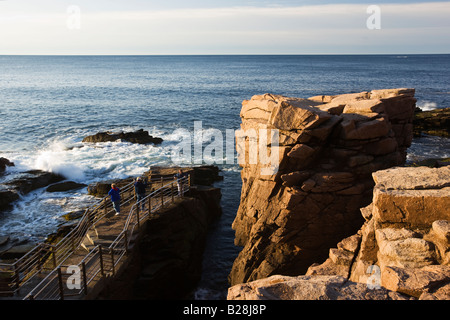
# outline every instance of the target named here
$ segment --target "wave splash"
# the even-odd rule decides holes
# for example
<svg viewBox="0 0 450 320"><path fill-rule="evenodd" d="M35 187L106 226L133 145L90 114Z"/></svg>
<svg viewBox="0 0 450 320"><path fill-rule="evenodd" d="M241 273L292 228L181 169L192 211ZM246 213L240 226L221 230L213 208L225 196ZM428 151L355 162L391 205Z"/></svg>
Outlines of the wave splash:
<svg viewBox="0 0 450 320"><path fill-rule="evenodd" d="M417 103L417 107L421 109L423 111L428 111L433 110L438 108L437 104L434 102L428 101L424 100L426 101L418 101Z"/></svg>
<svg viewBox="0 0 450 320"><path fill-rule="evenodd" d="M86 176L83 169L79 165L74 164L77 160L74 156L74 152L68 151L67 146L63 142L59 141L54 141L48 149L42 150L38 153L34 166L37 169L50 172L59 174L63 176L67 179L76 181L81 182L86 180Z"/></svg>

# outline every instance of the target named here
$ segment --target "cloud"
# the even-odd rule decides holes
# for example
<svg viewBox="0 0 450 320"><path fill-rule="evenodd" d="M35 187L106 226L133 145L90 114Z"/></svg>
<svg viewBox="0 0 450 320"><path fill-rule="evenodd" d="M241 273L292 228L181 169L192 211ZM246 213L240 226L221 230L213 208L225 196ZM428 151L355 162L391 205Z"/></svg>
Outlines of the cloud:
<svg viewBox="0 0 450 320"><path fill-rule="evenodd" d="M424 50L424 44L429 51L437 50L450 52L450 40L444 35L450 32L450 2L438 2L434 3L402 4L381 4L381 30L368 30L366 26L367 14L367 5L359 4L337 4L282 7L233 7L193 9L107 11L91 12L80 7L80 29L69 29L66 22L72 17L65 11L48 13L44 12L4 12L0 14L0 53L18 53L76 54L80 53L93 54L164 54L263 53L356 53L387 52L395 47L398 52L403 44L408 52Z"/></svg>

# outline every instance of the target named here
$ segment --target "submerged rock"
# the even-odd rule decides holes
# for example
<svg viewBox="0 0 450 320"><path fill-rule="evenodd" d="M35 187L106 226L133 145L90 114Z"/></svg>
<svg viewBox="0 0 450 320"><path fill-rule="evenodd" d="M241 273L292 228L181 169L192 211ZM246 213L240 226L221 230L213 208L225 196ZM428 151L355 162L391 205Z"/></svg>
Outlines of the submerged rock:
<svg viewBox="0 0 450 320"><path fill-rule="evenodd" d="M105 132L100 132L94 135L88 136L83 139L82 142L98 143L99 142L111 142L119 140L127 141L132 143L145 144L151 143L155 144L159 144L163 142L163 139L149 135L148 131L143 131L145 130L141 129L134 132L121 132L117 133Z"/></svg>
<svg viewBox="0 0 450 320"><path fill-rule="evenodd" d="M6 210L11 207L11 205L14 201L18 200L20 196L19 196L18 192L17 192L13 190L0 190L0 212Z"/></svg>
<svg viewBox="0 0 450 320"><path fill-rule="evenodd" d="M79 189L87 186L86 184L78 183L71 181L66 181L62 182L50 185L46 190L48 192L64 192L66 191Z"/></svg>
<svg viewBox="0 0 450 320"><path fill-rule="evenodd" d="M6 167L10 166L14 166L14 163L10 162L8 159L1 157L0 158L0 174L3 173L6 169Z"/></svg>
<svg viewBox="0 0 450 320"><path fill-rule="evenodd" d="M18 200L21 194L26 194L32 191L37 189L46 187L50 185L61 181L66 179L64 177L58 174L39 170L31 170L18 174L18 177L2 185L3 190L0 190L0 211L8 209L14 201Z"/></svg>
<svg viewBox="0 0 450 320"><path fill-rule="evenodd" d="M19 192L25 194L37 189L49 186L51 184L59 182L65 180L65 179L62 175L55 173L38 170L32 170L21 173L19 177L4 184Z"/></svg>

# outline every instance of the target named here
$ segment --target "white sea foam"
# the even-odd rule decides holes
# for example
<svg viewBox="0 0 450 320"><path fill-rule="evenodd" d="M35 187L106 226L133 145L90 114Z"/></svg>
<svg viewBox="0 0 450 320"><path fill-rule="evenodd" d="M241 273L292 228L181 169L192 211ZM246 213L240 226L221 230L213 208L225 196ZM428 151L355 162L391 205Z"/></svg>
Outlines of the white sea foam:
<svg viewBox="0 0 450 320"><path fill-rule="evenodd" d="M427 111L435 109L439 108L435 102L427 101L418 101L416 105L423 111Z"/></svg>
<svg viewBox="0 0 450 320"><path fill-rule="evenodd" d="M36 150L23 150L19 153L15 152L6 156L17 165L10 170L17 173L28 170L37 169L62 174L66 179L87 184L110 179L118 179L137 176L142 174L153 166L160 166L173 165L171 158L172 149L183 139L183 132L175 130L168 132L154 128L148 131L153 136L162 137L164 141L161 145L146 144L148 145L136 144L122 141L98 143L82 143L80 137L86 136L86 132L78 132L72 137L68 133L49 140ZM89 201L94 201L93 197L87 196L86 189L74 191L54 193L48 193L43 189L39 189L21 197L9 214L7 219L0 224L0 233L9 234L37 239L53 231L62 221L61 216L66 213L84 208ZM204 146L209 144L212 135L217 134L217 130L210 128L201 128L201 136L195 136L192 131L192 143L201 142ZM238 172L240 168L237 164L223 166L224 171ZM123 128L123 131L133 131L137 128ZM47 226L45 228L39 227L43 225Z"/></svg>
<svg viewBox="0 0 450 320"><path fill-rule="evenodd" d="M84 172L82 168L78 166L74 158L74 154L73 150L67 150L66 146L62 142L57 141L51 145L48 149L40 151L37 156L34 167L41 170L60 174L61 175L68 179L78 181L84 181L86 177Z"/></svg>
<svg viewBox="0 0 450 320"><path fill-rule="evenodd" d="M170 144L164 143L160 146L135 144L120 141L101 143L82 143L78 139L60 138L46 142L39 150L30 150L11 153L6 156L15 163L15 167L8 168L9 174L7 178L13 179L15 174L29 170L38 169L61 174L67 179L87 184L110 179L118 179L138 176L145 172L153 165L170 165ZM84 208L91 202L97 200L92 197L88 196L86 188L74 191L65 192L49 193L43 188L22 196L14 205L12 209L0 218L0 234L8 235L20 238L29 238L33 240L40 240L48 234L55 231L58 225L65 221L60 217L66 213Z"/></svg>

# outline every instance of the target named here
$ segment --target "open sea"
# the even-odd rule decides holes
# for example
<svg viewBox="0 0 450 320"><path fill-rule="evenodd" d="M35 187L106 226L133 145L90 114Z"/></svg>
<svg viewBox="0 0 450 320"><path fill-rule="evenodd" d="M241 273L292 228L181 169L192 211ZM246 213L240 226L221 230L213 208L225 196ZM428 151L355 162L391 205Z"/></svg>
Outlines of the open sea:
<svg viewBox="0 0 450 320"><path fill-rule="evenodd" d="M450 107L450 55L386 55L244 56L233 55L229 56L0 56L0 155L14 162L16 166L8 168L0 183L8 182L19 172L32 169L40 169L60 173L70 180L87 184L103 180L140 175L151 166L172 165L171 151L182 140L178 129L194 131L194 121L202 121L203 142L207 146L211 133L218 129L225 135L226 129L239 130L241 102L255 95L269 93L305 98L316 95L358 92L367 90L405 87L416 88L417 106L425 110ZM234 231L230 228L239 204L241 183L239 166L228 159L228 164L219 164L225 180L214 185L222 189L223 216L213 224L204 256L203 276L194 294L194 299L225 299L228 285L227 276L240 249L234 246ZM0 214L0 235L20 240L41 241L63 222L62 215L80 208L93 201L85 189L60 193L47 193L41 189L22 197L11 210ZM84 137L102 131L132 131L143 128L152 135L165 139L161 145L138 145L120 141L88 145L81 142ZM414 139L408 154L409 161L435 157L450 157L450 139L427 136Z"/></svg>

